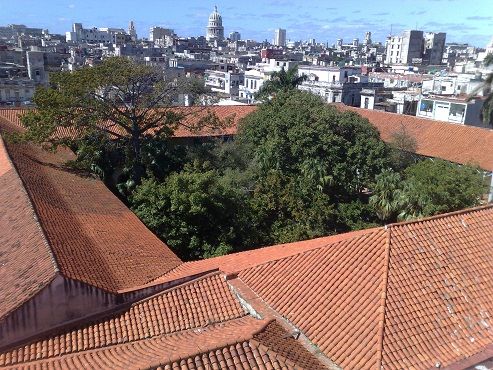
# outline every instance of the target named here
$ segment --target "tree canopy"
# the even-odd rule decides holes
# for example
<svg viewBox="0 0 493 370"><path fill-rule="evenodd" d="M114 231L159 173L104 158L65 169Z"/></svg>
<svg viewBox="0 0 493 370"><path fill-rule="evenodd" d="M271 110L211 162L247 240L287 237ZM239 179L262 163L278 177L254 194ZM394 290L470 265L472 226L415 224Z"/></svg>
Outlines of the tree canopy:
<svg viewBox="0 0 493 370"><path fill-rule="evenodd" d="M33 99L37 109L27 113L21 118L27 130L21 139L37 142L55 148L61 144L68 145L78 153L86 153L86 160L106 149L105 145L111 142L118 142L122 148L127 162L131 180L138 183L144 174L142 151L143 141L150 137L157 138L169 136L182 121L186 113L171 108L177 100L180 93L186 92L191 95L198 95L204 92L190 80L178 80L165 75L161 69L136 63L127 59L114 57L106 59L94 68L87 67L73 72L62 72L51 75L49 87L41 87L37 89ZM81 148L85 148L86 152L81 152Z"/></svg>
<svg viewBox="0 0 493 370"><path fill-rule="evenodd" d="M479 169L469 166L462 166L441 160L422 160L408 167L400 174L391 170L383 171L376 179L370 203L380 220L387 222L394 222L398 220L407 220L449 212L480 205L482 196L486 190L482 173Z"/></svg>

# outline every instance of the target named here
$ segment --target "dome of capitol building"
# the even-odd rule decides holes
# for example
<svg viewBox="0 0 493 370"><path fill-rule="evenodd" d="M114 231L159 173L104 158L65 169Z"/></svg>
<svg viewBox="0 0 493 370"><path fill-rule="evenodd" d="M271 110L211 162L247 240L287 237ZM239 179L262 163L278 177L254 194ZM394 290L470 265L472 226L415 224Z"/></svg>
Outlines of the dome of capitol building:
<svg viewBox="0 0 493 370"><path fill-rule="evenodd" d="M222 24L222 17L218 11L215 5L214 11L210 14L206 34L206 38L208 41L219 40L224 40L224 28Z"/></svg>

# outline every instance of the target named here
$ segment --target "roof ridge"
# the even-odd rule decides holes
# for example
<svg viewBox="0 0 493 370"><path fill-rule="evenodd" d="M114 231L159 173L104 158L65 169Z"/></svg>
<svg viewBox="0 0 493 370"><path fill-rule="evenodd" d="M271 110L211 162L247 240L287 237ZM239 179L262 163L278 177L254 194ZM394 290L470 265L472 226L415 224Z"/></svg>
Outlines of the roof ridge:
<svg viewBox="0 0 493 370"><path fill-rule="evenodd" d="M446 218L457 215L475 212L487 209L493 208L493 204L485 204L487 205L482 205L470 208L463 209L446 213L430 216L425 217L412 220L393 223L385 225L386 228L391 228L417 223L425 222L438 219Z"/></svg>
<svg viewBox="0 0 493 370"><path fill-rule="evenodd" d="M383 349L383 344L385 329L385 315L387 299L387 294L390 259L391 237L392 229L385 226L385 230L387 234L386 243L385 254L384 267L383 288L381 294L381 300L380 304L381 314L379 322L379 330L377 356L377 369L382 369Z"/></svg>
<svg viewBox="0 0 493 370"><path fill-rule="evenodd" d="M358 233L353 236L349 236L343 239L332 241L330 241L319 246L308 248L304 250L285 256L280 256L282 257L272 259L255 265L253 268L257 268L268 264L273 263L290 258L299 256L334 245L339 244L343 242L353 241L366 236L377 231L382 230L382 227L376 227L372 228L360 230L356 230L351 232L339 234L334 234L333 236L343 235L346 234L350 234L353 232ZM237 274L242 271L248 269L253 267L247 267L245 268L234 272L227 275L232 275ZM266 248L278 246L276 245L264 247ZM307 239L306 241L314 240L319 238L313 239ZM362 232L366 230L368 232ZM324 238L323 236L319 239Z"/></svg>

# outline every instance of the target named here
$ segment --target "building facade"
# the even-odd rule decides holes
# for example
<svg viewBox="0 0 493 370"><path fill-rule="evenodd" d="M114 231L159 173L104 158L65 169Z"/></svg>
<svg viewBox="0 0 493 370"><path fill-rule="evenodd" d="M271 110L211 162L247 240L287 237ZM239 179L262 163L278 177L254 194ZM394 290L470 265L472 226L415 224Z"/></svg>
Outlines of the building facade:
<svg viewBox="0 0 493 370"><path fill-rule="evenodd" d="M274 45L283 47L286 46L286 30L280 28L275 30L274 39Z"/></svg>

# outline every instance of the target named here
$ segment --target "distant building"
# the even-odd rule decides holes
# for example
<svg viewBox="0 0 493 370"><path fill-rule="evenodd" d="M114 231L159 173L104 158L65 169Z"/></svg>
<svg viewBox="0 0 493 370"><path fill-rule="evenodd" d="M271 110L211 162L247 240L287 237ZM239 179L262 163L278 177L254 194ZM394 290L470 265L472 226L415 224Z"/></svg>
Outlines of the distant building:
<svg viewBox="0 0 493 370"><path fill-rule="evenodd" d="M423 64L430 65L438 65L442 64L442 60L445 49L446 33L441 32L437 33L428 32L424 34L424 45L423 60Z"/></svg>
<svg viewBox="0 0 493 370"><path fill-rule="evenodd" d="M371 34L372 33L368 31L365 35L365 39L364 44L368 46L372 44Z"/></svg>
<svg viewBox="0 0 493 370"><path fill-rule="evenodd" d="M361 90L364 88L379 87L383 87L383 83L368 83L368 76L362 76L360 67L328 67L309 65L300 65L298 68L299 75L307 75L307 80L297 87L301 90L309 91L324 98L329 103L341 102L347 105L356 106L360 106L361 96Z"/></svg>
<svg viewBox="0 0 493 370"><path fill-rule="evenodd" d="M134 23L133 21L130 21L128 30L128 34L133 42L137 41L137 35Z"/></svg>
<svg viewBox="0 0 493 370"><path fill-rule="evenodd" d="M399 36L390 36L387 40L386 64L421 64L423 53L423 31L409 30L404 32Z"/></svg>
<svg viewBox="0 0 493 370"><path fill-rule="evenodd" d="M276 46L282 46L282 47L286 46L286 30L280 28L275 30L274 40L273 44Z"/></svg>
<svg viewBox="0 0 493 370"><path fill-rule="evenodd" d="M44 52L40 51L27 51L26 54L27 69L29 78L38 84L43 84L47 82L48 77L44 67Z"/></svg>
<svg viewBox="0 0 493 370"><path fill-rule="evenodd" d="M165 28L161 27L152 27L150 28L149 37L149 41L154 42L160 39L165 39L166 36L175 36L174 30L172 29Z"/></svg>
<svg viewBox="0 0 493 370"><path fill-rule="evenodd" d="M241 34L238 32L234 31L229 34L229 37L230 41L235 42L240 41L241 39Z"/></svg>
<svg viewBox="0 0 493 370"><path fill-rule="evenodd" d="M213 92L228 96L232 98L234 97L238 97L239 93L239 86L243 85L244 79L244 72L227 72L210 70L206 70L204 74L205 80L205 86L210 88Z"/></svg>
<svg viewBox="0 0 493 370"><path fill-rule="evenodd" d="M126 33L124 29L120 28L98 28L84 29L81 23L74 23L71 32L66 32L66 42L85 43L121 43L125 38Z"/></svg>
<svg viewBox="0 0 493 370"><path fill-rule="evenodd" d="M222 17L218 11L215 5L214 11L210 14L206 31L206 41L222 41L224 38L224 28L222 22Z"/></svg>
<svg viewBox="0 0 493 370"><path fill-rule="evenodd" d="M483 100L479 98L468 101L464 98L457 98L438 96L427 96L421 98L419 102L416 114L417 117L427 118L459 124L484 127L484 124L480 118L480 112L483 105Z"/></svg>

